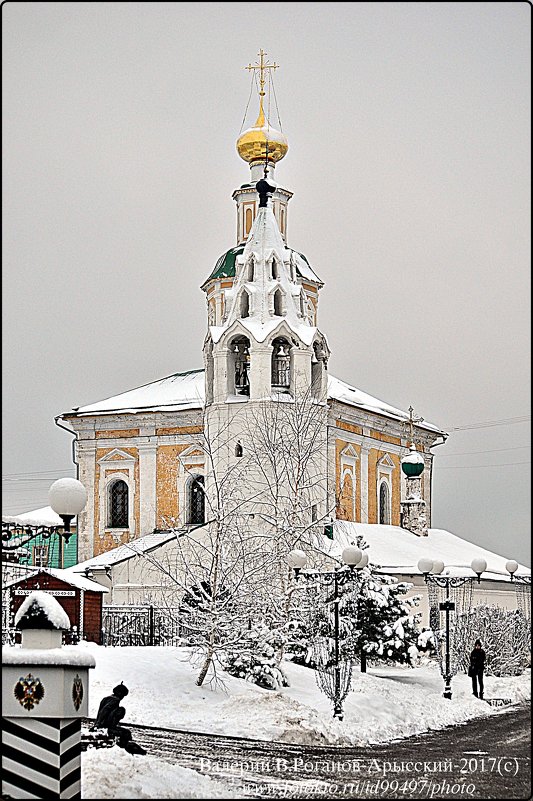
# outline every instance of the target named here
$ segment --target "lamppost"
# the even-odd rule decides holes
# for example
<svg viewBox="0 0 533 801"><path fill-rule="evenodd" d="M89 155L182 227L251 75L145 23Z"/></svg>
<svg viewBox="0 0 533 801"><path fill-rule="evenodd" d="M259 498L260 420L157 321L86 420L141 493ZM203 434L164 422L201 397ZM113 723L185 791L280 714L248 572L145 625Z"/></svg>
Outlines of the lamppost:
<svg viewBox="0 0 533 801"><path fill-rule="evenodd" d="M445 612L445 660L444 681L445 687L443 696L448 699L452 698L451 682L452 678L450 655L450 612L455 610L455 604L450 598L450 588L457 588L474 580L472 576L443 576L444 564L443 560L434 560L423 558L418 561L418 568L423 575L426 584L431 583L446 590L445 602L439 603L439 610ZM488 568L485 560L481 558L474 558L471 564L471 569L477 576L478 584L481 580L481 574Z"/></svg>
<svg viewBox="0 0 533 801"><path fill-rule="evenodd" d="M357 548L349 545L342 552L342 558L343 564L331 571L324 571L312 570L301 572L307 561L307 557L304 551L297 549L292 550L288 555L288 564L293 570L297 580L302 578L309 583L318 583L325 587L333 587L333 596L332 600L334 617L333 637L334 641L333 682L332 692L328 695L333 702L333 716L342 720L343 716L342 703L347 694L351 677L351 668L343 689L341 685L340 642L339 587L352 583L357 583L358 577L353 568L366 566L369 558Z"/></svg>
<svg viewBox="0 0 533 801"><path fill-rule="evenodd" d="M49 489L49 501L51 508L63 519L63 525L50 526L44 525L29 525L18 522L8 521L2 521L2 551L9 553L14 553L23 546L39 536L48 539L55 534L63 538L67 544L71 535L71 520L84 509L87 501L87 491L81 482L73 478L61 478L54 482Z"/></svg>
<svg viewBox="0 0 533 801"><path fill-rule="evenodd" d="M531 575L515 575L518 568L518 563L514 560L510 560L506 562L506 570L509 572L511 581L515 586L515 591L517 607L528 623L529 643L531 636Z"/></svg>
<svg viewBox="0 0 533 801"><path fill-rule="evenodd" d="M531 576L523 575L514 575L518 569L518 563L514 560L510 560L506 562L506 570L510 573L510 577L511 581L521 584L527 585L531 585Z"/></svg>

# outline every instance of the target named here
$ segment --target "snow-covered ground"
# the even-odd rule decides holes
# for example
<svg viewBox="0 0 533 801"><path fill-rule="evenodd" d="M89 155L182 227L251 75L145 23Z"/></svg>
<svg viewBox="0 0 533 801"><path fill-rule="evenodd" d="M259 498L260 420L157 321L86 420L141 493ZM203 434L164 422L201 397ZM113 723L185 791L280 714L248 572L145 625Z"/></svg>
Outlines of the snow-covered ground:
<svg viewBox="0 0 533 801"><path fill-rule="evenodd" d="M354 673L353 688L344 705L344 721L333 720L330 702L317 688L313 671L290 663L285 666L291 685L280 692L270 691L221 673L226 688L197 687L195 682L198 671L190 661L190 650L183 648L159 647L106 648L89 643L79 646L95 657L96 667L90 671L89 715L94 718L100 699L122 680L131 691L124 701L127 722L200 732L315 745L364 745L391 740L466 721L471 718L495 714L498 710L472 696L467 675L457 675L453 681L452 701L442 698L443 681L437 668L432 664L417 668L397 667L370 668L366 674ZM84 798L233 798L232 790L191 770L172 765L151 755L134 757L115 746L111 749L89 749L83 756L82 786ZM485 677L486 698L506 698L515 703L530 699L530 675L527 671L523 676L510 678Z"/></svg>

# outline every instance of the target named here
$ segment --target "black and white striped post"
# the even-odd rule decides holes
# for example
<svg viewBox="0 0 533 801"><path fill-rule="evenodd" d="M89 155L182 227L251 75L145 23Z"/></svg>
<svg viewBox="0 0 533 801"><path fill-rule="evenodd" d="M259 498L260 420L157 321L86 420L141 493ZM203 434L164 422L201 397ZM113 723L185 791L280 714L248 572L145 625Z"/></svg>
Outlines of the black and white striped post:
<svg viewBox="0 0 533 801"><path fill-rule="evenodd" d="M94 658L75 646L62 647L62 630L70 627L68 616L54 597L42 591L34 591L26 600L17 613L16 624L22 631L22 647L4 648L2 662L2 715L3 721L2 744L2 797L10 799L81 799L81 719L88 715L88 670L95 665Z"/></svg>

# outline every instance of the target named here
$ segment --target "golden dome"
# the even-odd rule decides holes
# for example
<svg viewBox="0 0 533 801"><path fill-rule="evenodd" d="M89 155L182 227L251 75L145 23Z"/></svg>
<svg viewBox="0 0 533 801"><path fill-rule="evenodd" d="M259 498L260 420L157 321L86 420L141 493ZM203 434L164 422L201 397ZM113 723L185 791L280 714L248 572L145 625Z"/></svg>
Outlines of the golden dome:
<svg viewBox="0 0 533 801"><path fill-rule="evenodd" d="M279 161L286 155L288 148L288 143L286 138L283 133L272 128L266 121L261 100L259 115L255 125L242 133L236 144L237 150L241 158L249 163L265 160L265 151L268 142L268 161L275 163Z"/></svg>

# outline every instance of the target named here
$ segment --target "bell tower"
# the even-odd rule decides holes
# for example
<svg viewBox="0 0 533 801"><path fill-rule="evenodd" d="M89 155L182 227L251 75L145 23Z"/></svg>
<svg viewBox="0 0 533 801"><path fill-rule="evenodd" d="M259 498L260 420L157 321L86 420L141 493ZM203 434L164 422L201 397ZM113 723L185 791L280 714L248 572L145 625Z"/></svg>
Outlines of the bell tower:
<svg viewBox="0 0 533 801"><path fill-rule="evenodd" d="M245 68L259 75L259 112L255 125L241 133L236 144L238 155L250 165L250 181L232 193L237 205L237 245L219 258L211 275L202 287L207 294L208 330L204 346L207 404L230 404L308 394L316 400L325 400L327 392L327 365L329 351L326 340L317 327L318 292L323 285L303 254L287 247L287 205L292 193L278 187L274 179L275 166L288 152L288 143L284 133L273 128L265 114L265 84L278 65L265 61L266 52L260 50L258 63Z"/></svg>

